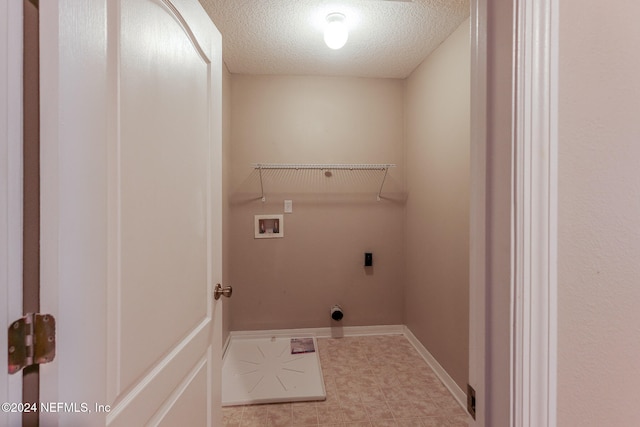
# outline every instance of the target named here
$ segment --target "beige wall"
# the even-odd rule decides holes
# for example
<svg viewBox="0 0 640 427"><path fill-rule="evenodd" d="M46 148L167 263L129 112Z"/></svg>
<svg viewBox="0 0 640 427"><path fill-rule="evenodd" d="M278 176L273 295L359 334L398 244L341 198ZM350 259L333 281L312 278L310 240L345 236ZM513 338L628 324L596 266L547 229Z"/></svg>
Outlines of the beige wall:
<svg viewBox="0 0 640 427"><path fill-rule="evenodd" d="M469 245L470 155L470 27L468 19L432 54L418 67L406 81L406 179L408 195L406 206L405 239L405 324L434 356L461 388L465 391L468 377Z"/></svg>
<svg viewBox="0 0 640 427"><path fill-rule="evenodd" d="M603 3L593 0L560 2L559 163L559 190L558 415L558 426L640 426L640 408L638 404L640 377L640 85L639 25L640 1L624 1Z"/></svg>
<svg viewBox="0 0 640 427"><path fill-rule="evenodd" d="M334 303L341 304L346 313L342 325L402 324L403 282L402 234L403 230L403 85L402 80L316 77L233 75L231 87L232 150L231 155L231 268L234 290L230 322L232 330L322 327L331 325L329 310ZM390 171L383 193L387 197L378 203L375 196L382 176L377 172L335 172L330 179L318 171L265 172L264 183L267 202L260 202L260 182L252 163L288 163L397 163L398 167ZM284 216L285 237L281 239L254 239L253 216L257 214L283 214L283 199L293 199L293 213ZM368 270L363 267L364 252L374 252L374 267Z"/></svg>

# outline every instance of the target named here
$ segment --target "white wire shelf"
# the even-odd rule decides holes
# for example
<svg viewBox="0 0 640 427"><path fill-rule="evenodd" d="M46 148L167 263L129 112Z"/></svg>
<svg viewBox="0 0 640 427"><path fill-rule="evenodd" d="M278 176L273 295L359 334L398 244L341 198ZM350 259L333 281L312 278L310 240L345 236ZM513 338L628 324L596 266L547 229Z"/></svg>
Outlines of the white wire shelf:
<svg viewBox="0 0 640 427"><path fill-rule="evenodd" d="M310 169L321 170L385 170L397 166L394 164L284 164L262 163L253 164L254 169L295 169L306 170Z"/></svg>
<svg viewBox="0 0 640 427"><path fill-rule="evenodd" d="M396 167L396 164L293 164L259 163L251 165L259 171L261 191L261 201L266 201L264 193L264 187L263 183L262 170L346 170L365 170L369 171L374 170L384 172L377 195L377 200L380 201L382 191L387 175L389 168Z"/></svg>

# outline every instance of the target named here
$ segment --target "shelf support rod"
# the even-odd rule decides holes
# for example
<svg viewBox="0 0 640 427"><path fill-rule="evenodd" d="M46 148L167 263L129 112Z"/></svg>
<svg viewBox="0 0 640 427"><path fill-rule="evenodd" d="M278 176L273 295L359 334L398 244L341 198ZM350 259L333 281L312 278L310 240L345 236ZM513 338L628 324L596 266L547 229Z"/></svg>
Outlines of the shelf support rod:
<svg viewBox="0 0 640 427"><path fill-rule="evenodd" d="M261 201L263 202L267 201L266 200L264 193L263 181L262 172L262 166L260 165L258 165L259 175L260 179L261 193Z"/></svg>
<svg viewBox="0 0 640 427"><path fill-rule="evenodd" d="M388 170L390 168L386 167L384 169L384 174L378 193L377 197L377 201L381 201L381 195L382 189L384 185L387 176Z"/></svg>

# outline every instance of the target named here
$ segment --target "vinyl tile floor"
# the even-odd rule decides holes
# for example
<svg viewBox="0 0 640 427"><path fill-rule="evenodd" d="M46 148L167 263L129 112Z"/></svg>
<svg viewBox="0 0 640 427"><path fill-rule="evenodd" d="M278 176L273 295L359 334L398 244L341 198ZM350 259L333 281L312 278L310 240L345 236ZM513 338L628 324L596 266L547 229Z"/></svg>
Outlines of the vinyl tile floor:
<svg viewBox="0 0 640 427"><path fill-rule="evenodd" d="M326 401L239 406L223 408L223 423L224 427L279 426L402 427L467 427L469 418L466 413L406 338L401 335L372 336L318 339L318 348L327 396Z"/></svg>

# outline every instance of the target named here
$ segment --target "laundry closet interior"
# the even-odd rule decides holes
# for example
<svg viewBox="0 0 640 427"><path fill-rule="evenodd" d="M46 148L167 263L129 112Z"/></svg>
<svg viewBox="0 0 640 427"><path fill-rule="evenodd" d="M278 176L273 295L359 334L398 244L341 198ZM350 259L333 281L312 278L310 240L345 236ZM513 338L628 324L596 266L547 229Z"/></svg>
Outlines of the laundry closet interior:
<svg viewBox="0 0 640 427"><path fill-rule="evenodd" d="M233 286L232 298L223 298L223 341L227 350L230 342L245 337L339 337L404 335L430 364L461 405L467 396L469 350L470 67L469 1L442 2L427 0L401 1L370 0L316 1L247 1L199 0L223 37L223 283ZM323 42L323 28L330 13L343 14L349 26L348 40L342 49L332 50Z"/></svg>

